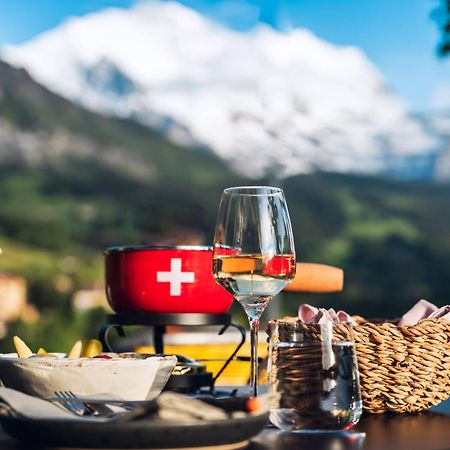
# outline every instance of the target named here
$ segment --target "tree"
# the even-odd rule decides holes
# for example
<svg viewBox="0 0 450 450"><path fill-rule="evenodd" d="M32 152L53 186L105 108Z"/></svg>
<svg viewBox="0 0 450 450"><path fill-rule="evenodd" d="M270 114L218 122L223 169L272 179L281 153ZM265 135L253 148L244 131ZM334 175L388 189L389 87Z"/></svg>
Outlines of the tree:
<svg viewBox="0 0 450 450"><path fill-rule="evenodd" d="M444 56L450 54L450 0L439 0L439 6L434 10L432 15L439 27L442 33L442 39L439 45L438 49L440 54Z"/></svg>

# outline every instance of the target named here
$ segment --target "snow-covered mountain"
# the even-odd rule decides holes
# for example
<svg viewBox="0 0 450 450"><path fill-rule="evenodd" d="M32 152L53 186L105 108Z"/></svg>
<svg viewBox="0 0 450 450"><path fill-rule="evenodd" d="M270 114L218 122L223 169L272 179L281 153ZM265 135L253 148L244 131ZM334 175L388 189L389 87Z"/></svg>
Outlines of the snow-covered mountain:
<svg viewBox="0 0 450 450"><path fill-rule="evenodd" d="M238 170L252 177L270 173L281 176L310 171L316 169L373 173L409 170L410 165L427 167L436 150L437 142L418 119L410 115L400 99L390 91L382 75L361 50L351 47L337 47L318 38L304 28L282 33L262 24L249 32L239 32L224 27L177 3L152 1L127 9L108 9L79 18L74 18L22 45L4 47L0 56L14 65L26 68L35 79L57 93L99 112L133 117L164 132L172 139L188 145L205 145L230 162Z"/></svg>

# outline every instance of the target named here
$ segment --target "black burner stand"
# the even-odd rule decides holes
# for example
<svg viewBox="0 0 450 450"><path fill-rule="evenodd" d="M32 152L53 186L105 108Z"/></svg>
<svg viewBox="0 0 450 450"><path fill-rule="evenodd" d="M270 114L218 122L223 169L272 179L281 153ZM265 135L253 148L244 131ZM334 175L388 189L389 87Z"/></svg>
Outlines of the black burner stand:
<svg viewBox="0 0 450 450"><path fill-rule="evenodd" d="M236 355L245 342L246 333L245 328L240 325L231 322L231 315L227 314L186 313L153 313L131 312L120 312L122 313L107 315L106 323L100 328L99 337L104 349L108 351L112 351L108 337L111 329L115 329L120 337L126 336L123 326L149 326L153 327L154 347L157 354L164 354L164 335L166 331L166 326L170 325L186 327L195 326L222 326L217 334L221 335L230 327L237 329L241 335L241 339L236 348L213 379L213 386L217 379L223 372Z"/></svg>

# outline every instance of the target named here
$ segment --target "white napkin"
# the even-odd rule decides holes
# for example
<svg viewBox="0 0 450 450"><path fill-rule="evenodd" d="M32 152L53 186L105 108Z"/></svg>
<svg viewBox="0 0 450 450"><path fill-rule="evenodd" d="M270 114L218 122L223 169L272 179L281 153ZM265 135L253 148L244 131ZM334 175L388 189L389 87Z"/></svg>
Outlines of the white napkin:
<svg viewBox="0 0 450 450"><path fill-rule="evenodd" d="M435 305L423 299L415 304L408 312L403 315L398 323L398 326L411 325L415 325L421 320L425 318L438 318L442 317L450 320L450 305L442 306L444 307L439 308Z"/></svg>
<svg viewBox="0 0 450 450"><path fill-rule="evenodd" d="M12 389L0 387L0 415L8 415L10 414L36 420L55 420L86 421L98 423L112 421L116 420L117 416L108 417L96 416L79 416L66 410L63 406L57 403L34 397ZM161 394L158 398L158 418L162 420L175 420L181 423L189 423L207 420L227 420L228 414L220 408L200 401L182 394L167 392ZM125 412L120 416L121 420L133 420L137 416L133 413L138 409L128 412L122 408L118 408ZM261 399L264 410L267 405L267 411L269 402ZM89 399L86 396L79 399ZM100 395L95 398L100 399ZM240 414L236 411L237 416Z"/></svg>
<svg viewBox="0 0 450 450"><path fill-rule="evenodd" d="M446 305L438 309L429 315L428 318L445 318L449 320L450 320L450 305Z"/></svg>
<svg viewBox="0 0 450 450"><path fill-rule="evenodd" d="M299 308L298 315L299 319L303 322L309 324L315 324L338 323L349 323L356 326L356 323L351 316L347 313L341 310L337 312L332 308L327 310L323 308L317 308L312 306L308 304L302 304Z"/></svg>
<svg viewBox="0 0 450 450"><path fill-rule="evenodd" d="M48 401L36 397L30 396L21 392L8 388L0 387L0 405L2 405L4 411L9 409L25 417L33 419L53 419L58 418L79 420L81 417L76 416L70 412L65 410L61 407Z"/></svg>

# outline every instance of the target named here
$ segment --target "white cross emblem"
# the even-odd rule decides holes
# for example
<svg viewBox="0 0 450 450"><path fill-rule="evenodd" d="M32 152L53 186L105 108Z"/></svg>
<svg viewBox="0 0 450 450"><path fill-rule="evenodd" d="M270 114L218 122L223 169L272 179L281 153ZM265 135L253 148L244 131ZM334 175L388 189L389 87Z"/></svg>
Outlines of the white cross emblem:
<svg viewBox="0 0 450 450"><path fill-rule="evenodd" d="M182 283L193 283L195 279L195 272L182 272L182 258L171 258L171 266L169 272L157 272L157 282L170 282L170 296L181 296L181 287Z"/></svg>

